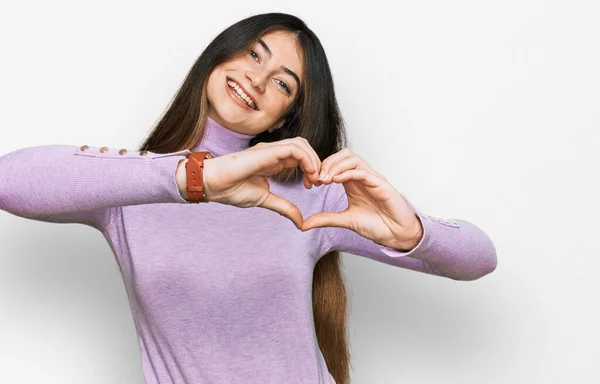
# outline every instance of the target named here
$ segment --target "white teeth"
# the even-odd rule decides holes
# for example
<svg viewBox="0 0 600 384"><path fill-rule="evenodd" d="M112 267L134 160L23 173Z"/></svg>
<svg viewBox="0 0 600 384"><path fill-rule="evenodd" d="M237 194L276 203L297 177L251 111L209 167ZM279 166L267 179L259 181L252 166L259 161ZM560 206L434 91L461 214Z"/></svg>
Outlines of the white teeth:
<svg viewBox="0 0 600 384"><path fill-rule="evenodd" d="M247 104L253 109L256 109L254 103L251 98L247 95L246 95L238 84L231 80L228 80L228 85L236 91L238 98L243 101Z"/></svg>

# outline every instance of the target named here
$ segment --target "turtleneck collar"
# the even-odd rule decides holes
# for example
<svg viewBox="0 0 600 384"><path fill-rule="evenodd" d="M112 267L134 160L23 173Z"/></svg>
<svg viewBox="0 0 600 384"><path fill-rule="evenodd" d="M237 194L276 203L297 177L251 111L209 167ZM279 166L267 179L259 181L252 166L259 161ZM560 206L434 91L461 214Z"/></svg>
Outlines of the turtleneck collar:
<svg viewBox="0 0 600 384"><path fill-rule="evenodd" d="M195 145L190 150L191 152L204 150L208 150L215 156L221 156L226 154L240 151L248 148L250 141L257 135L250 135L234 131L220 124L208 116L202 140Z"/></svg>

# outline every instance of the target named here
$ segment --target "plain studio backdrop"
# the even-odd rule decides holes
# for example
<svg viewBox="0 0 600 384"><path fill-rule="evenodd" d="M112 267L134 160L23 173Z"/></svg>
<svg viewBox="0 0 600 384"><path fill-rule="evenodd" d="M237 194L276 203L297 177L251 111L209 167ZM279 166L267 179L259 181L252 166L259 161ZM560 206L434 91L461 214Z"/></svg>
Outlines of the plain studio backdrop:
<svg viewBox="0 0 600 384"><path fill-rule="evenodd" d="M468 220L483 229L494 241L499 259L496 271L476 281L457 281L402 269L350 254L342 255L351 298L350 331L354 384L389 383L600 383L600 345L598 218L600 67L598 4L592 1L425 1L338 3L319 1L112 2L40 1L2 3L0 7L0 155L29 146L60 144L136 149L170 101L191 66L208 43L228 25L253 14L275 11L288 12L303 18L320 38L328 54L340 106L349 130L350 146L422 211L437 217ZM84 225L35 222L0 211L0 383L143 383L137 337L121 276L111 250L101 233Z"/></svg>

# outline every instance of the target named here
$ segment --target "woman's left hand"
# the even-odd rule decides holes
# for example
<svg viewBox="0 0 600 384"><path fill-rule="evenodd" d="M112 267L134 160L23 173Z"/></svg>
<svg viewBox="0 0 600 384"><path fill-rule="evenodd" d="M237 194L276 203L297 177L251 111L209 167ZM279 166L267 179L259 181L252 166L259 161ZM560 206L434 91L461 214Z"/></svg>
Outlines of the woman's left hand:
<svg viewBox="0 0 600 384"><path fill-rule="evenodd" d="M372 169L363 159L348 148L345 148L323 160L320 170L326 175L321 184L342 183L348 199L348 208L341 212L325 212L317 213L304 220L300 230L304 231L314 228L327 226L347 228L382 245L401 250L410 250L418 244L423 235L422 225L415 212L398 191L390 184L386 178Z"/></svg>

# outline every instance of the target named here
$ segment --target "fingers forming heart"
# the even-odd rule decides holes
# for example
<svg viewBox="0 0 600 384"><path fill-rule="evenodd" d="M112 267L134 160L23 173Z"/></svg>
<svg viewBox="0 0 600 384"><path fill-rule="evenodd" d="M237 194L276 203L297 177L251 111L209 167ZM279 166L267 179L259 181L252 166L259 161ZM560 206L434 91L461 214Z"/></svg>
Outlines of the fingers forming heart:
<svg viewBox="0 0 600 384"><path fill-rule="evenodd" d="M277 212L281 215L291 220L295 224L298 229L301 229L303 222L303 217L301 212L297 206L288 200L274 193L270 192L266 199L257 206Z"/></svg>

